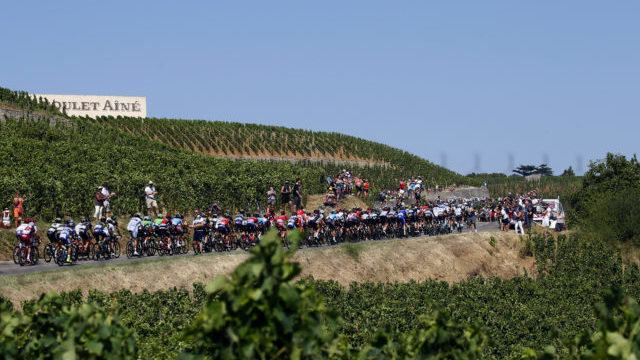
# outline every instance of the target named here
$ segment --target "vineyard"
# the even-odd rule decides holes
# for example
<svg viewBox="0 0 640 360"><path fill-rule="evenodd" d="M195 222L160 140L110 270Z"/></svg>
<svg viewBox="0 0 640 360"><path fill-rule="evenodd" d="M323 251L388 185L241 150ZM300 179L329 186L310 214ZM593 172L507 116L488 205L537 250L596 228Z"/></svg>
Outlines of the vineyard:
<svg viewBox="0 0 640 360"><path fill-rule="evenodd" d="M267 126L218 122L157 119L109 118L69 118L69 122L49 122L47 114L65 117L44 99L35 99L26 93L0 88L0 103L44 115L32 117L0 119L0 145L6 150L0 162L0 206L8 206L14 192L19 189L24 195L27 214L49 220L56 216L83 216L91 213L93 193L98 184L108 181L117 196L110 204L117 214L131 214L144 208L142 189L150 179L158 185L160 204L168 211L178 210L184 212L208 206L215 199L226 209L256 209L263 204L270 185L277 189L287 180L291 181L299 177L303 180L303 194L323 194L326 175L334 176L346 167L370 180L372 192L395 187L402 177L422 175L428 183L471 183L466 178L411 154L377 143L335 133L314 132ZM235 159L238 154L255 156L250 160Z"/></svg>
<svg viewBox="0 0 640 360"><path fill-rule="evenodd" d="M130 214L143 209L143 189L148 180L153 180L160 195L160 202L170 211L176 209L184 212L207 206L216 199L226 209L255 208L257 203L263 203L269 186L279 187L287 180L291 181L298 177L302 178L304 194L318 194L324 191L324 178L341 172L342 166L338 164L323 164L306 161L295 162L234 160L218 158L181 150L84 119L75 119L72 126L61 125L51 126L48 120L18 120L8 119L0 123L0 145L5 151L0 163L0 205L7 206L15 190L19 190L25 195L25 205L30 215L40 215L48 219L58 216L90 214L92 198L98 184L108 180L118 197L111 204L117 214ZM407 170L394 167L354 166L350 169L371 180L374 192L384 187L394 186L399 178L405 176ZM432 173L440 181L457 179L446 174Z"/></svg>
<svg viewBox="0 0 640 360"><path fill-rule="evenodd" d="M110 354L116 357L181 358L341 358L381 359L386 358L502 358L599 358L592 355L609 351L609 358L618 359L639 351L636 330L640 323L640 309L627 294L637 297L640 289L640 271L637 265L624 266L617 250L609 244L585 238L547 237L538 235L528 239L539 268L534 278L526 275L507 280L477 277L451 285L431 280L419 283L354 283L347 289L334 282L307 279L297 283L292 281L301 269L272 237L252 251L252 257L236 269L231 279L221 277L207 285L195 284L192 291L180 290L134 293L124 290L110 294L79 290L59 295L49 294L39 300L22 303L22 313L10 309L10 304L1 300L0 342L6 354L26 354L76 352L86 357ZM53 343L47 340L51 336L60 340Z"/></svg>
<svg viewBox="0 0 640 360"><path fill-rule="evenodd" d="M303 161L307 164L339 164L377 169L380 175L391 168L403 177L423 175L430 182L449 183L453 182L464 183L464 177L407 152L385 145L338 133L318 132L274 126L199 120L200 121L148 118L144 119L120 117L103 117L95 120L98 125L114 127L123 131L164 143L174 148L220 157L276 160Z"/></svg>

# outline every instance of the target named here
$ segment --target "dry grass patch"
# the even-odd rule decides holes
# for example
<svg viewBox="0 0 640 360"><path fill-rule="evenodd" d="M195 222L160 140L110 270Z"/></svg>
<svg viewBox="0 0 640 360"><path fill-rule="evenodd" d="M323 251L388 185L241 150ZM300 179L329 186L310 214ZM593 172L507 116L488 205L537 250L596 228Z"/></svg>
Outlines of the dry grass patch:
<svg viewBox="0 0 640 360"><path fill-rule="evenodd" d="M518 256L522 243L519 237L513 233L485 232L370 242L298 251L292 258L302 264L301 278L309 276L324 280L335 280L346 287L351 281L394 282L422 281L431 278L452 283L463 280L471 276L497 276L503 278L510 278L524 273L524 268L530 274L534 274L534 259L530 257L522 258ZM231 253L170 258L86 267L78 267L74 269L6 276L0 277L0 293L17 304L22 300L37 298L42 292L96 289L107 292L123 289L139 292L145 289L152 291L177 287L183 287L190 290L194 282L206 283L221 274L228 275L247 258L248 254L238 251Z"/></svg>

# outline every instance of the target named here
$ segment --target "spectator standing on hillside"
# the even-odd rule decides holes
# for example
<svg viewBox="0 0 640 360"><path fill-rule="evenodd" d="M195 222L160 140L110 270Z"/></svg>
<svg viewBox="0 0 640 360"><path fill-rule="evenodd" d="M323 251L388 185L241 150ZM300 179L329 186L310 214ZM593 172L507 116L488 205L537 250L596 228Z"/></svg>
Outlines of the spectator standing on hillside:
<svg viewBox="0 0 640 360"><path fill-rule="evenodd" d="M273 211L275 205L276 199L276 193L273 187L270 187L269 191L267 193L267 208L269 212Z"/></svg>
<svg viewBox="0 0 640 360"><path fill-rule="evenodd" d="M362 190L363 182L361 178L361 176L360 174L354 178L354 182L356 190L356 196L360 197L362 194Z"/></svg>
<svg viewBox="0 0 640 360"><path fill-rule="evenodd" d="M364 197L365 201L368 199L369 193L370 184L367 179L364 179L363 188L364 193Z"/></svg>
<svg viewBox="0 0 640 360"><path fill-rule="evenodd" d="M14 221L16 229L19 225L20 225L22 221L23 211L23 204L24 200L21 195L19 191L15 191L15 196L13 200L14 206Z"/></svg>
<svg viewBox="0 0 640 360"><path fill-rule="evenodd" d="M11 227L11 213L8 207L5 207L2 213L2 222L0 225L0 227L8 229Z"/></svg>
<svg viewBox="0 0 640 360"><path fill-rule="evenodd" d="M149 181L148 185L145 189L145 198L147 209L148 215L150 216L152 211L154 212L154 216L158 216L158 205L156 200L157 192L152 181Z"/></svg>
<svg viewBox="0 0 640 360"><path fill-rule="evenodd" d="M105 218L110 218L112 214L110 208L110 199L116 195L115 192L110 192L108 183L106 181L102 186L102 192L105 197L104 203L103 210L105 214Z"/></svg>
<svg viewBox="0 0 640 360"><path fill-rule="evenodd" d="M293 197L294 201L295 211L302 209L301 198L302 200L301 185L301 178L297 178L293 188Z"/></svg>
<svg viewBox="0 0 640 360"><path fill-rule="evenodd" d="M217 201L214 200L210 206L209 209L209 216L214 217L215 217L222 212L220 207Z"/></svg>
<svg viewBox="0 0 640 360"><path fill-rule="evenodd" d="M104 202L106 198L102 191L104 187L100 186L99 186L97 191L95 195L94 196L94 220L101 220L103 216Z"/></svg>
<svg viewBox="0 0 640 360"><path fill-rule="evenodd" d="M532 204L531 205L530 201L526 207L526 211L525 222L527 229L531 229L531 226L532 224L535 211L535 210Z"/></svg>
<svg viewBox="0 0 640 360"><path fill-rule="evenodd" d="M515 206L513 215L515 222L515 231L517 235L519 227L521 230L521 234L524 235L525 233L523 226L523 224L524 214L522 210L519 206Z"/></svg>
<svg viewBox="0 0 640 360"><path fill-rule="evenodd" d="M291 188L289 184L289 181L285 181L285 185L282 186L281 191L281 195L282 211L286 211L286 204L289 204L291 211L293 211L293 205L291 201Z"/></svg>

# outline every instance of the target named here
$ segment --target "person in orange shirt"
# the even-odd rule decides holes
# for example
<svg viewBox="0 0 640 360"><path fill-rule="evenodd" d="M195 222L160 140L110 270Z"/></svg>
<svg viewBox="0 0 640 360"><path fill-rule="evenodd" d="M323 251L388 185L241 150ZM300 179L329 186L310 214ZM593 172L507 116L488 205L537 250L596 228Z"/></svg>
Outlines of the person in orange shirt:
<svg viewBox="0 0 640 360"><path fill-rule="evenodd" d="M368 199L370 184L366 178L364 181L363 187L364 195L364 199L366 200Z"/></svg>
<svg viewBox="0 0 640 360"><path fill-rule="evenodd" d="M16 191L16 194L13 200L14 204L14 221L16 229L19 225L20 225L22 221L23 211L23 204L24 200L21 196L19 191Z"/></svg>

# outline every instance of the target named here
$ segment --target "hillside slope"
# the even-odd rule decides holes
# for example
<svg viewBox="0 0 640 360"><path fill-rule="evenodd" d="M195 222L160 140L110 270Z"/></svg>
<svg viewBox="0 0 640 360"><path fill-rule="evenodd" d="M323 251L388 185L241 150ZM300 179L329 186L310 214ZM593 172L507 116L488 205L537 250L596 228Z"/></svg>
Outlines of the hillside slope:
<svg viewBox="0 0 640 360"><path fill-rule="evenodd" d="M467 183L464 177L409 153L381 144L335 133L321 133L278 127L217 122L159 119L107 118L94 119L69 117L62 114L44 100L31 98L25 93L0 88L0 107L5 109L0 120L0 146L7 151L0 161L0 206L8 206L15 190L24 193L27 216L39 215L48 220L55 216L78 216L91 214L93 194L99 184L108 181L118 196L111 202L116 214L130 214L145 208L142 192L147 182L153 179L159 191L161 205L169 211L178 210L184 212L206 207L215 199L230 211L264 205L266 192L271 185L277 189L287 180L302 178L304 195L324 193L324 178L338 174L345 167L370 180L372 193L396 186L400 178L421 175L430 183ZM252 160L237 160L233 158L248 156Z"/></svg>

